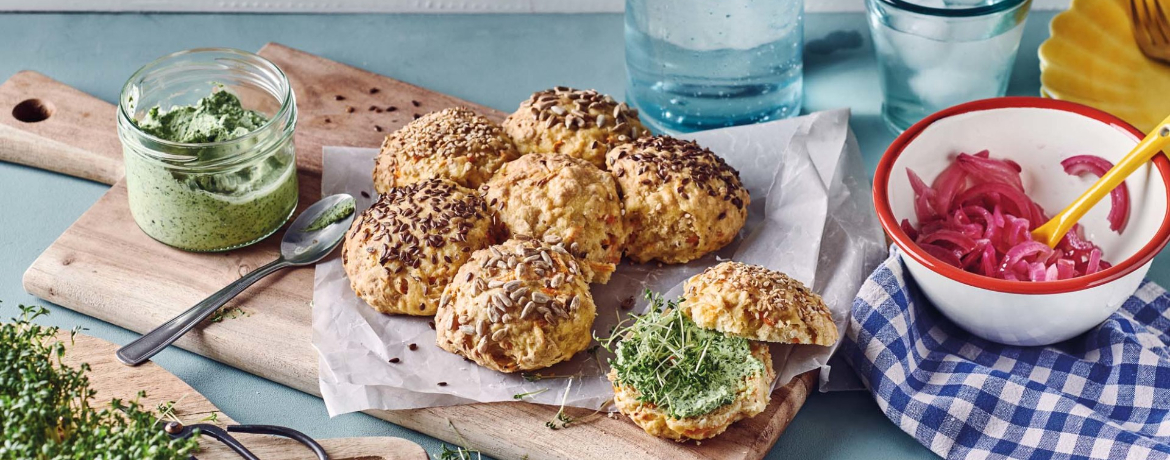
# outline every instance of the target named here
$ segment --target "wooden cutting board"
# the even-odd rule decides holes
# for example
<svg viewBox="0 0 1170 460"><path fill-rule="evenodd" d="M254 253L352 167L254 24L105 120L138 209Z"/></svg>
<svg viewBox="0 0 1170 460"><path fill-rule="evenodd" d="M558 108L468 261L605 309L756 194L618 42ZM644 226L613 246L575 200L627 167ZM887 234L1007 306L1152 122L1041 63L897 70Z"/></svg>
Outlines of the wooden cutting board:
<svg viewBox="0 0 1170 460"><path fill-rule="evenodd" d="M62 306L141 333L152 329L247 272L277 256L278 237L247 248L220 254L197 254L176 250L155 242L138 229L129 212L115 123L115 107L38 74L24 71L0 86L0 158L111 184L112 188L35 261L23 277L27 292ZM582 458L759 459L768 451L802 405L817 380L813 371L778 389L765 413L732 426L725 434L702 443L679 444L650 437L624 418L594 417L591 422L554 432L543 425L556 414L556 408L519 402L470 405L402 411L369 411L373 415L457 444L461 434L471 446L501 458ZM322 145L377 147L388 134L421 114L456 105L468 106L498 121L503 113L276 44L268 44L258 53L274 62L288 74L297 97L300 118L295 139L300 175L302 207L319 198ZM311 343L310 315L314 271L306 268L285 271L263 280L226 306L243 309L242 317L204 324L176 343L179 347L317 396L318 357Z"/></svg>
<svg viewBox="0 0 1170 460"><path fill-rule="evenodd" d="M184 424L207 423L223 426L236 423L202 395L175 376L151 361L134 368L122 365L113 355L118 345L101 339L80 334L71 339L69 333L63 332L57 336L68 347L62 363L75 367L86 362L91 366L88 375L92 389L97 391L92 403L97 407L114 399L135 400L139 391L146 391L146 397L137 400L149 409L173 401L174 417ZM360 437L317 440L333 460L427 460L427 453L418 445L405 439L390 437ZM317 459L308 448L292 440L269 436L232 433L249 449L261 459ZM208 438L203 438L197 457L208 460L238 460L240 456L223 444ZM214 415L214 420L207 420Z"/></svg>

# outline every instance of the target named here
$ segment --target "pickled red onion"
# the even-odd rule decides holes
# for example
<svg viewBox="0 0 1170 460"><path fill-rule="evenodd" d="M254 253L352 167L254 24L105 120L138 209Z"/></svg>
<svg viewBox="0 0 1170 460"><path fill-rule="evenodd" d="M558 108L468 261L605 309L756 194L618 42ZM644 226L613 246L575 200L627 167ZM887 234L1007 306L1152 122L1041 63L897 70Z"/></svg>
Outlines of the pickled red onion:
<svg viewBox="0 0 1170 460"><path fill-rule="evenodd" d="M1089 155L1078 155L1063 160L1061 164L1067 174L1079 176L1088 173L1100 177L1113 167L1112 163L1100 157ZM1108 217L1110 224L1110 229L1118 233L1123 232L1128 220L1129 200L1128 189L1125 183L1110 191L1112 205Z"/></svg>
<svg viewBox="0 0 1170 460"><path fill-rule="evenodd" d="M918 224L914 226L905 218L900 227L925 252L945 263L973 273L1000 279L1026 281L1050 281L1074 278L1106 269L1111 265L1102 259L1102 249L1085 239L1080 225L1075 225L1054 249L1032 239L1031 230L1049 220L1044 210L1026 195L1021 177L1022 167L1011 160L991 158L986 150L973 155L962 153L928 185L910 169L907 173L915 196L914 209ZM1067 173L1072 175L1093 174L1100 176L1113 166L1105 159L1088 155L1079 155L1063 160L1062 165ZM1128 192L1124 184L1111 192L1112 206L1109 216L1110 228L1120 234L1127 222L1129 209Z"/></svg>

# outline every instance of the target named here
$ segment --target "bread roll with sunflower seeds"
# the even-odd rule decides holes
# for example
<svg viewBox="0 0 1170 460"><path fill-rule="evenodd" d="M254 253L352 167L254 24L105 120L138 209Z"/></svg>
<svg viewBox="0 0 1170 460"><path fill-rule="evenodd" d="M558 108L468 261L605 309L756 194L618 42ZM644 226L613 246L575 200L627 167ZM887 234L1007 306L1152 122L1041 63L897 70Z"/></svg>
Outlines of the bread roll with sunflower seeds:
<svg viewBox="0 0 1170 460"><path fill-rule="evenodd" d="M517 111L509 116L503 123L504 130L512 138L521 154L536 153L560 153L588 161L599 168L605 168L605 154L613 146L650 134L640 121L636 110L594 90L578 90L566 87L557 87L535 93L521 104Z"/></svg>
<svg viewBox="0 0 1170 460"><path fill-rule="evenodd" d="M375 163L373 174L375 189L378 193L385 193L394 187L407 185L435 178L443 178L472 189L479 187L503 164L520 156L512 142L497 124L467 108L457 107L430 113L413 121L386 137Z"/></svg>
<svg viewBox="0 0 1170 460"><path fill-rule="evenodd" d="M838 331L830 312L821 297L802 283L783 274L760 266L728 261L711 267L684 282L684 300L680 304L681 310L701 327L753 340L798 344L832 345L838 341Z"/></svg>
<svg viewBox="0 0 1170 460"><path fill-rule="evenodd" d="M596 307L589 290L588 273L573 256L555 246L521 235L502 244L475 252L443 293L436 316L437 345L445 350L465 357L485 367L502 372L526 371L544 368L566 360L587 347L592 340L591 329L596 313Z"/></svg>
<svg viewBox="0 0 1170 460"><path fill-rule="evenodd" d="M511 233L530 235L553 244L561 244L573 254L587 263L594 274L592 282L606 283L622 257L621 246L627 235L622 217L622 206L615 181L611 175L582 160L561 154L528 154L517 160L504 165L482 189L490 206L496 210L501 220Z"/></svg>
<svg viewBox="0 0 1170 460"><path fill-rule="evenodd" d="M376 203L355 219L345 238L342 249L343 266L356 295L380 313L433 316L444 289L456 272L474 251L492 245L501 239L502 227L481 196L444 179L431 179L426 181L391 189L381 195Z"/></svg>
<svg viewBox="0 0 1170 460"><path fill-rule="evenodd" d="M606 160L610 171L616 178L624 200L625 220L630 236L625 246L625 254L638 263L656 260L666 263L685 263L721 248L733 240L746 222L750 196L740 181L738 172L717 155L693 142L667 137L657 136L638 140L616 147L607 153Z"/></svg>

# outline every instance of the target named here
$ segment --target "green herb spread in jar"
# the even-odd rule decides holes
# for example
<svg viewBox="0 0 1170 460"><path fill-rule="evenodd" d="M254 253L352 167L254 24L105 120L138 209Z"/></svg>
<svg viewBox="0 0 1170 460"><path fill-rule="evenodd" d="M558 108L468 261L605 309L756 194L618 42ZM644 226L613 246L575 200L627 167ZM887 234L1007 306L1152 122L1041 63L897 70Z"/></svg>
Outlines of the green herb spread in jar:
<svg viewBox="0 0 1170 460"><path fill-rule="evenodd" d="M140 228L154 239L177 248L194 251L227 250L251 244L275 232L290 218L298 199L295 153L292 142L296 116L295 101L286 78L273 64L255 55L234 50L210 49L179 52L148 65L132 77L123 90L118 127L123 144L130 209ZM207 62L233 61L233 66L208 66ZM258 106L258 110L245 109L242 98Z"/></svg>

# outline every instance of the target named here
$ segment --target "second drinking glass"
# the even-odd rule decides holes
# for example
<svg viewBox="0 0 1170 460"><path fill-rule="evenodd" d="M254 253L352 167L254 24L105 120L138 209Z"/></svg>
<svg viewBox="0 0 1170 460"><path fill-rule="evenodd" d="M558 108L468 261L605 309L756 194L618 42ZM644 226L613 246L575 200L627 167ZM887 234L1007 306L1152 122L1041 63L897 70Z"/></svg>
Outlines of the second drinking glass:
<svg viewBox="0 0 1170 460"><path fill-rule="evenodd" d="M884 100L881 115L895 132L901 132L928 115L948 107L973 100L1003 96L1006 91L1031 0L867 0L870 27L876 52Z"/></svg>

